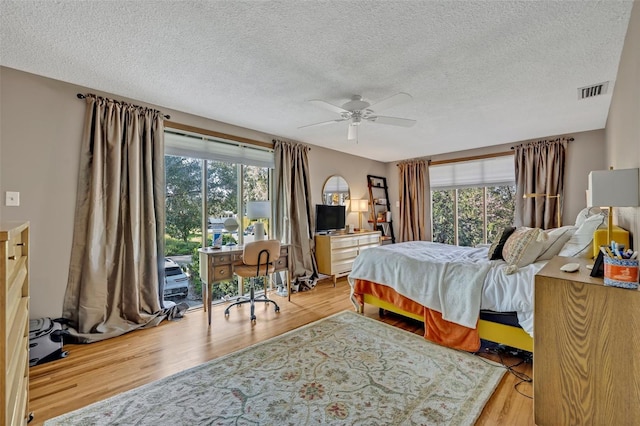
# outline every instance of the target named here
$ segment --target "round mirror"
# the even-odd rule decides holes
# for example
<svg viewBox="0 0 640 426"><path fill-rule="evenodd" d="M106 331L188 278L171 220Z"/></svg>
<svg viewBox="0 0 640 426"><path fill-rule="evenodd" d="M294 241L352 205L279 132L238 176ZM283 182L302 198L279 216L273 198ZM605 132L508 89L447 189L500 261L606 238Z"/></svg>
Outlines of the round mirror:
<svg viewBox="0 0 640 426"><path fill-rule="evenodd" d="M342 176L336 175L329 177L325 182L323 189L323 196L322 198L325 205L345 205L347 201L350 197L348 184Z"/></svg>

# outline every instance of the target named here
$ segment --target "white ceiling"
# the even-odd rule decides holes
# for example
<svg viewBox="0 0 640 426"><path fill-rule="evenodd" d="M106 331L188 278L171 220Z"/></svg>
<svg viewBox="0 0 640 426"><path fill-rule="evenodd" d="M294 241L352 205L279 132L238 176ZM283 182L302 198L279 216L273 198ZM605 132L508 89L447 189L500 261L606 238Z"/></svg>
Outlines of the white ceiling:
<svg viewBox="0 0 640 426"><path fill-rule="evenodd" d="M385 162L594 129L604 128L630 13L633 1L209 1L0 1L0 61L1 65L228 123ZM373 102L400 92L412 94L413 101L375 113L418 120L414 127L406 128L367 122L361 125L358 143L347 140L347 122L303 129L297 127L340 117L306 101L317 98L340 106L356 93ZM577 88L610 80L608 94L578 101Z"/></svg>

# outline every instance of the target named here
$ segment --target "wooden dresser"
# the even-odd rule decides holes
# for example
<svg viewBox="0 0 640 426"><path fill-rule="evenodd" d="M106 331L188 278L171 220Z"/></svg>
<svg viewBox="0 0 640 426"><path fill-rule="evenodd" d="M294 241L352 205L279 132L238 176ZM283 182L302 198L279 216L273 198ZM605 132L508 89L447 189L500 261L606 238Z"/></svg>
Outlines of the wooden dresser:
<svg viewBox="0 0 640 426"><path fill-rule="evenodd" d="M315 242L316 259L319 272L331 276L335 287L337 277L346 275L351 271L352 265L354 260L361 251L371 247L379 246L381 243L381 231L362 231L351 234L316 235Z"/></svg>
<svg viewBox="0 0 640 426"><path fill-rule="evenodd" d="M557 425L637 425L640 418L640 291L604 286L603 279L590 277L590 271L584 267L594 260L555 257L535 276L534 343L534 399L535 423L540 426ZM580 263L580 271L573 273L562 272L559 268L566 263Z"/></svg>
<svg viewBox="0 0 640 426"><path fill-rule="evenodd" d="M22 222L2 222L0 227L0 338L2 347L0 353L0 398L2 405L2 412L4 417L0 423L7 425L21 425L27 423L29 414L28 409L29 342L29 286L28 263L29 241L29 224Z"/></svg>

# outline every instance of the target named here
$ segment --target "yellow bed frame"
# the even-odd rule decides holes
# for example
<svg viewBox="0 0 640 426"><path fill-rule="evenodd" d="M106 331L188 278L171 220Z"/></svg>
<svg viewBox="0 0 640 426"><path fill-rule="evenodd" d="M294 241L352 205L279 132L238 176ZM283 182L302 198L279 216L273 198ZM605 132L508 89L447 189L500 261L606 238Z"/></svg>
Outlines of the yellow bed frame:
<svg viewBox="0 0 640 426"><path fill-rule="evenodd" d="M480 319L478 325L479 338L527 351L533 352L533 338L521 328L492 322ZM418 315L405 311L389 302L383 300L368 294L364 294L364 303L414 319L423 322L424 318ZM365 306L361 306L359 310L361 314Z"/></svg>

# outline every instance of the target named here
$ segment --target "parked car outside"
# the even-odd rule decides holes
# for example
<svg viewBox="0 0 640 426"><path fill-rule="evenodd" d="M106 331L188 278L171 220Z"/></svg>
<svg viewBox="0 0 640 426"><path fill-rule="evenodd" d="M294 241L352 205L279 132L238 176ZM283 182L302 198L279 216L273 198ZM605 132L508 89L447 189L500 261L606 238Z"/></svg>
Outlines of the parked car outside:
<svg viewBox="0 0 640 426"><path fill-rule="evenodd" d="M165 258L165 278L164 297L182 296L186 297L188 293L189 279L176 262L168 258Z"/></svg>

